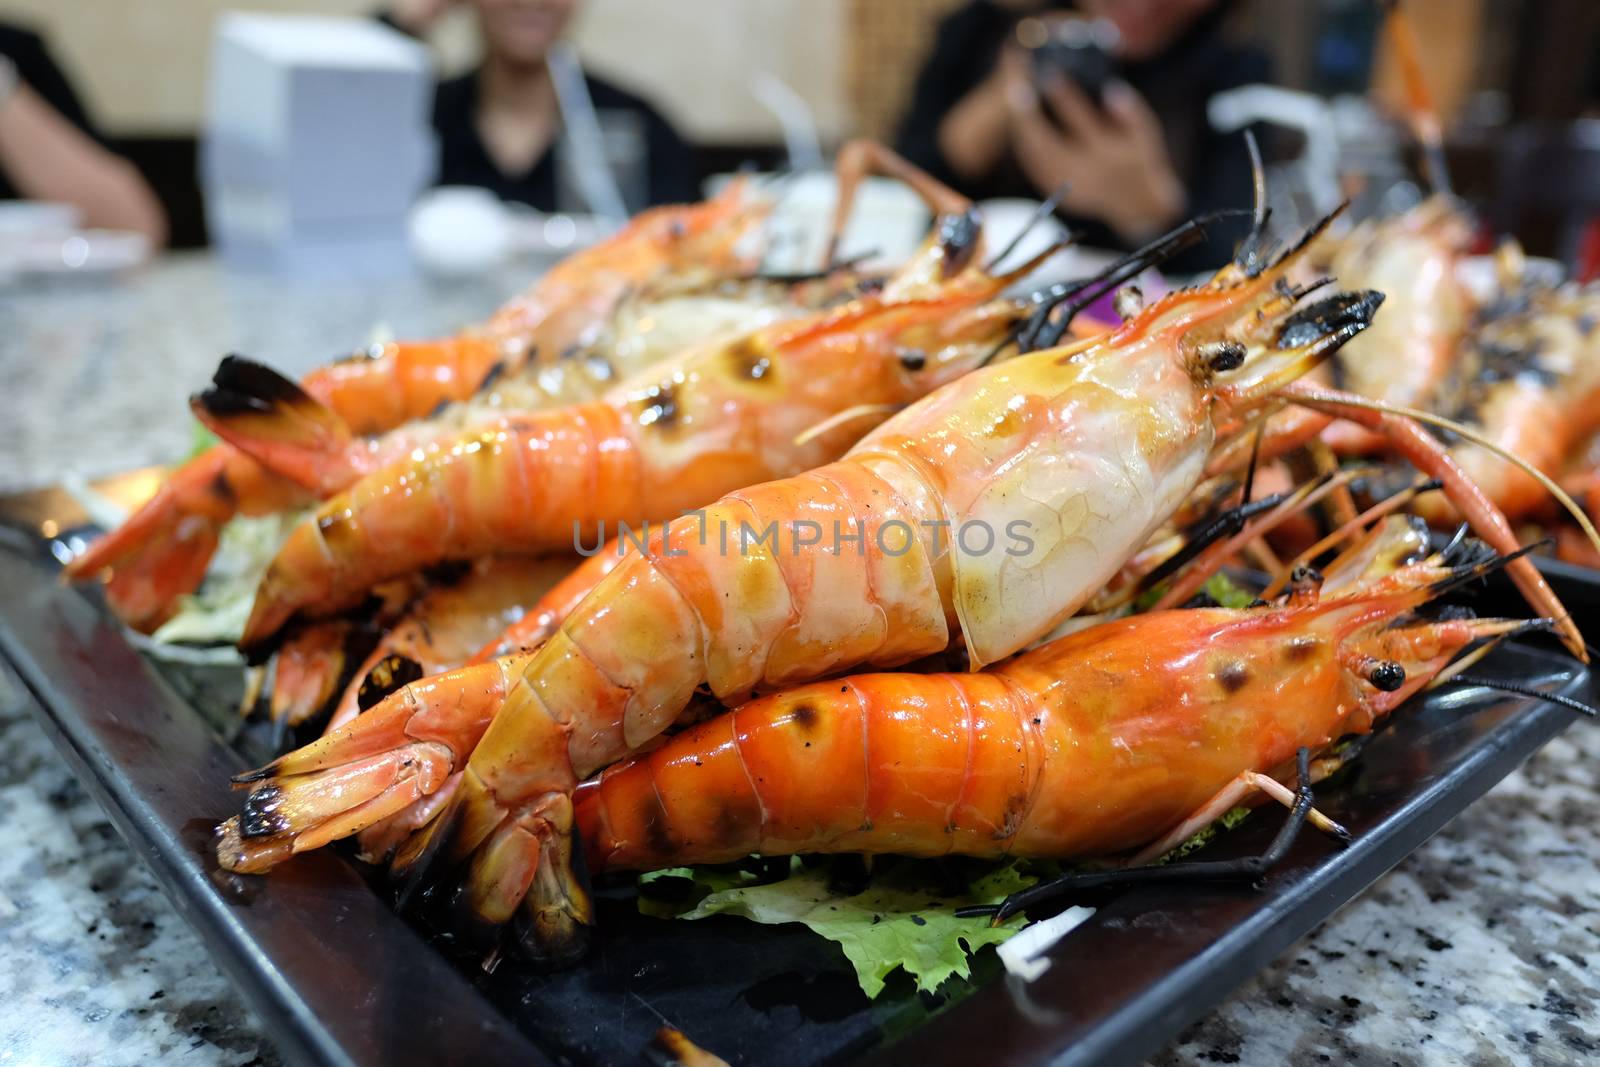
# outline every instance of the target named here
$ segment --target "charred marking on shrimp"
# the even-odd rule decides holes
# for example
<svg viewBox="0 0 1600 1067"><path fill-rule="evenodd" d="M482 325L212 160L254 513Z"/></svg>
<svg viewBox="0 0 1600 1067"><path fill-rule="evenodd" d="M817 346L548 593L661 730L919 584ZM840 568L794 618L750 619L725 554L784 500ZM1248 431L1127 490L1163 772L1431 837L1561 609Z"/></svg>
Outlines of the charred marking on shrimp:
<svg viewBox="0 0 1600 1067"><path fill-rule="evenodd" d="M278 810L284 800L284 790L274 782L254 789L248 796L242 808L239 823L241 836L246 838L269 837L286 831L291 827L288 817Z"/></svg>
<svg viewBox="0 0 1600 1067"><path fill-rule="evenodd" d="M1029 796L1024 793L1014 793L1006 799L1002 821L991 837L996 840L1004 840L1014 837L1020 828L1029 807Z"/></svg>
<svg viewBox="0 0 1600 1067"><path fill-rule="evenodd" d="M1312 656L1319 649L1321 642L1317 637L1307 635L1294 638L1288 642L1285 648L1285 657L1288 662L1293 663L1304 661Z"/></svg>
<svg viewBox="0 0 1600 1067"><path fill-rule="evenodd" d="M718 806L712 825L712 838L716 843L728 847L738 847L751 840L759 833L762 819L759 805L753 806L734 800L724 798Z"/></svg>
<svg viewBox="0 0 1600 1067"><path fill-rule="evenodd" d="M316 521L319 534L330 551L337 553L348 551L361 546L360 536L349 508L344 508L335 512L318 515Z"/></svg>
<svg viewBox="0 0 1600 1067"><path fill-rule="evenodd" d="M660 386L652 388L648 394L640 400L638 420L640 426L660 426L664 431L675 426L680 415L676 387L669 382Z"/></svg>
<svg viewBox="0 0 1600 1067"><path fill-rule="evenodd" d="M1223 665L1217 672L1216 676L1217 680L1225 692L1232 694L1237 692L1244 688L1250 681L1250 672L1244 663L1237 661L1233 661Z"/></svg>
<svg viewBox="0 0 1600 1067"><path fill-rule="evenodd" d="M648 838L649 846L657 855L669 856L677 849L677 843L670 830L668 815L656 790L652 788L641 801L640 821Z"/></svg>
<svg viewBox="0 0 1600 1067"><path fill-rule="evenodd" d="M728 347L728 359L737 377L755 381L772 381L774 366L766 347L753 336L746 336Z"/></svg>
<svg viewBox="0 0 1600 1067"><path fill-rule="evenodd" d="M238 495L229 479L225 470L219 470L211 482L211 487L216 496L230 508L236 507L238 503Z"/></svg>
<svg viewBox="0 0 1600 1067"><path fill-rule="evenodd" d="M800 703L794 706L790 713L791 719L800 729L809 734L814 730L817 720L817 711L810 704Z"/></svg>
<svg viewBox="0 0 1600 1067"><path fill-rule="evenodd" d="M379 661L360 682L357 702L359 710L364 712L394 692L422 678L424 674L422 666L416 660L393 652Z"/></svg>

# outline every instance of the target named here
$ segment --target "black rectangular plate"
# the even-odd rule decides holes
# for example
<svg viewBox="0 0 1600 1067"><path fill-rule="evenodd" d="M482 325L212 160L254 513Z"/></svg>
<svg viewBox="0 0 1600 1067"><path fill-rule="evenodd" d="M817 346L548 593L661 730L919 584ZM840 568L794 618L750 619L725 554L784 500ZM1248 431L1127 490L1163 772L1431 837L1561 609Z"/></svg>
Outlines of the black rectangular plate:
<svg viewBox="0 0 1600 1067"><path fill-rule="evenodd" d="M1339 851L1318 835L1306 833L1261 889L1223 886L1152 887L1118 894L1051 951L1052 968L1026 988L1002 978L991 952L980 954L971 983L953 983L937 999L895 982L877 1002L864 1001L840 952L799 926L766 927L726 917L688 923L642 918L626 893L601 894L601 925L592 956L576 968L550 976L505 963L492 976L446 956L403 920L337 849L302 857L264 878L235 878L214 870L209 828L238 805L226 781L247 762L128 640L94 595L63 587L36 531L47 518L66 529L78 518L59 494L34 494L0 502L0 616L0 651L33 695L55 743L266 1023L273 1040L293 1060L310 1064L428 1064L442 1062L633 1064L656 1029L669 1024L736 1064L818 1064L865 1058L887 1063L1136 1064L1394 865L1569 723L1573 713L1548 704L1468 689L1409 704L1370 745L1353 768L1320 790L1317 805L1355 832L1355 843ZM1574 695L1590 693L1589 674L1545 646L1511 645L1486 661L1479 672ZM1259 852L1278 820L1254 817L1207 849L1208 859ZM1580 618L1600 601L1582 572L1565 593Z"/></svg>

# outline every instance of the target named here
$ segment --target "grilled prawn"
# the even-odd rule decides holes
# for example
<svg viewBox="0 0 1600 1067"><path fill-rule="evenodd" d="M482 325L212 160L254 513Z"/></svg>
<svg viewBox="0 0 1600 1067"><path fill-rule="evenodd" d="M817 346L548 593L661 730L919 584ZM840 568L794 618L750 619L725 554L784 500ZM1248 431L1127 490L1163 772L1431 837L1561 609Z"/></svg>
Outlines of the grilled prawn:
<svg viewBox="0 0 1600 1067"><path fill-rule="evenodd" d="M302 382L305 393L335 416L348 434L375 434L435 411L442 403L470 398L497 368L512 369L531 359L550 364L597 330L631 288L671 277L717 278L741 274L751 267L746 240L764 220L767 209L737 181L713 201L646 211L616 235L567 259L478 329L439 341L384 344L311 373ZM304 505L316 499L294 481L268 471L239 450L222 443L177 467L154 497L115 531L108 532L65 569L68 580L102 579L112 608L131 626L151 630L170 614L178 597L197 588L214 551L220 527L236 514L259 515Z"/></svg>
<svg viewBox="0 0 1600 1067"><path fill-rule="evenodd" d="M1162 854L1258 791L1290 803L1282 778L1291 773L1298 749L1319 752L1344 735L1362 734L1429 682L1468 644L1521 629L1521 620L1423 619L1413 613L1445 586L1483 572L1493 562L1452 568L1436 556L1398 571L1377 586L1319 598L1314 583L1303 584L1280 603L1244 610L1198 609L1157 612L1093 626L979 673L858 675L761 698L686 731L578 787L575 820L591 872L730 861L754 853L851 852L1082 859L1143 850L1132 862Z"/></svg>

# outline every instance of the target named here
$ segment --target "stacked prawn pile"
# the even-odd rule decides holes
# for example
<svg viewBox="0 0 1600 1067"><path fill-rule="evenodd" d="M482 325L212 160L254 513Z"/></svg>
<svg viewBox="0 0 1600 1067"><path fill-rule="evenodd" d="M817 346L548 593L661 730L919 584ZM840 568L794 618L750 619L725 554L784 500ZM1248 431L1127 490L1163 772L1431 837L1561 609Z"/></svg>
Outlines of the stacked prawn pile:
<svg viewBox="0 0 1600 1067"><path fill-rule="evenodd" d="M1530 272L1515 242L1506 241L1495 255L1492 284L1468 285L1469 246L1474 228L1461 204L1438 195L1397 217L1366 224L1324 247L1317 266L1344 281L1380 289L1390 298L1374 329L1339 352L1318 377L1424 422L1449 446L1450 454L1495 504L1531 538L1553 527L1557 553L1575 562L1600 566L1586 527L1600 516L1600 445L1600 284L1553 283ZM1384 439L1348 425L1326 425L1327 417L1294 412L1265 425L1261 454L1269 456L1319 433L1327 464L1379 458L1390 449ZM1419 498L1415 509L1437 528L1449 529L1461 516L1446 500ZM1552 482L1585 504L1575 523L1564 523ZM1506 452L1521 462L1504 462Z"/></svg>
<svg viewBox="0 0 1600 1067"><path fill-rule="evenodd" d="M237 780L249 793L219 833L218 860L231 871L256 872L347 836L471 943L512 944L541 961L574 959L595 919L588 875L813 852L1104 860L1125 868L1162 854L1243 801L1276 798L1337 833L1309 803L1310 782L1337 764L1332 748L1511 633L1548 626L1582 659L1584 643L1499 511L1447 449L1404 416L1305 377L1378 320L1381 292L1294 284L1328 219L1276 256L1254 234L1233 264L1146 307L1123 282L1200 236L1204 221L1178 228L1095 278L1015 300L1000 295L1032 265L999 275L984 263L978 219L965 202L875 145L853 145L842 157L841 189L872 168L910 180L939 216L925 248L888 278L866 284L848 273L750 284L736 243L760 214L738 186L709 203L646 214L605 245L574 257L480 331L430 346L394 346L292 384L252 364L229 361L194 408L226 442L178 471L147 508L88 552L72 573L102 575L123 617L147 625L194 581L229 514L317 502L265 570L240 645L254 659L276 654L271 705L286 718L338 704L323 737ZM1249 607L1194 607L1190 595L1238 549L1339 483L1254 500L1250 441L1263 414L1288 406L1377 435L1435 481L1480 538L1432 555L1391 502L1349 520ZM702 291L706 280L741 288L738 311L674 353L628 356L601 341L635 289ZM1503 565L1537 610L1537 621L1428 616L1422 608L1449 587ZM1114 289L1126 322L1076 338L1078 312ZM646 522L654 524L575 562L573 547ZM375 649L343 652L358 625L382 631ZM1162 587L1159 610L1128 615L1127 604ZM356 680L340 694L335 663L359 659ZM939 672L957 654L969 670Z"/></svg>
<svg viewBox="0 0 1600 1067"><path fill-rule="evenodd" d="M1533 528L1561 522L1553 501L1564 503L1577 524L1555 526L1558 554L1589 566L1600 565L1593 524L1600 514L1600 330L1600 284L1553 284L1530 273L1518 246L1507 240L1496 253L1492 282L1469 286L1465 268L1478 226L1450 191L1439 116L1429 93L1412 29L1399 2L1386 5L1384 30L1403 73L1409 119L1426 164L1425 176L1434 193L1422 203L1392 218L1368 221L1337 240L1329 240L1312 258L1309 272L1326 271L1346 284L1378 289L1390 299L1376 328L1346 347L1315 377L1429 424L1450 447L1450 455L1510 520ZM1384 438L1349 425L1328 425L1326 414L1291 413L1262 430L1258 458L1298 446L1321 434L1320 467L1391 452ZM1438 497L1418 500L1417 508L1435 527L1459 522L1460 511ZM1584 500L1585 511L1570 506L1569 495Z"/></svg>

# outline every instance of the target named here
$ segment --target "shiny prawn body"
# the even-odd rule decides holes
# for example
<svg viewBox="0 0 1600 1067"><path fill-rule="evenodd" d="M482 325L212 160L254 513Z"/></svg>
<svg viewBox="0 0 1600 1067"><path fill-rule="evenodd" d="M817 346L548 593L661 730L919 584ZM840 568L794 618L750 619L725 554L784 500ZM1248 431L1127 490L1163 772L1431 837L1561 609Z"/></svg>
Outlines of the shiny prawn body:
<svg viewBox="0 0 1600 1067"><path fill-rule="evenodd" d="M747 274L752 264L747 244L770 210L737 181L715 199L699 204L652 209L603 243L570 256L478 330L437 341L383 344L309 374L302 383L306 395L333 414L350 434L377 434L435 411L442 404L471 397L497 368L515 367L535 356L548 363L595 333L610 311L634 288L675 274L706 279ZM117 529L101 537L64 569L68 580L101 580L113 610L132 627L150 631L171 615L178 598L199 586L223 524L237 514L259 515L310 504L315 498L292 480L263 469L249 456L223 443L180 465L154 497Z"/></svg>
<svg viewBox="0 0 1600 1067"><path fill-rule="evenodd" d="M443 445L470 431L507 427L528 413L595 401L617 384L705 340L747 333L769 324L792 319L839 299L857 279L852 272L839 270L812 281L785 284L759 279L730 280L708 289L679 290L669 294L631 296L606 325L599 339L566 359L494 374L475 394L377 435L356 434L336 414L269 369L232 356L222 362L211 387L191 398L191 407L200 422L272 471L291 479L323 500L366 476L424 449Z"/></svg>
<svg viewBox="0 0 1600 1067"><path fill-rule="evenodd" d="M951 263L951 292L912 300L866 295L833 310L697 346L589 404L517 416L500 429L473 433L377 472L333 498L292 534L262 581L242 645L269 637L293 612L339 610L376 581L448 558L465 558L500 551L539 552L599 542L607 525L671 518L736 488L814 467L840 455L870 423L852 419L808 435L807 431L846 411L904 405L971 369L1004 342L1027 305L994 298L1013 276L967 282L965 268L979 238L972 230L963 235L963 257ZM936 238L929 246L942 256L943 241Z"/></svg>
<svg viewBox="0 0 1600 1067"><path fill-rule="evenodd" d="M1366 733L1473 641L1519 625L1501 620L1426 621L1410 613L1430 597L1442 571L1432 563L1416 566L1389 590L1317 598L1314 592L1249 610L1197 609L1158 612L1097 625L975 674L860 674L759 698L609 769L576 791L576 824L591 872L730 861L754 853L848 852L1072 859L1111 856L1143 847L1157 854L1192 833L1196 814L1239 804L1260 780L1289 774L1298 748L1320 751L1344 735Z"/></svg>

